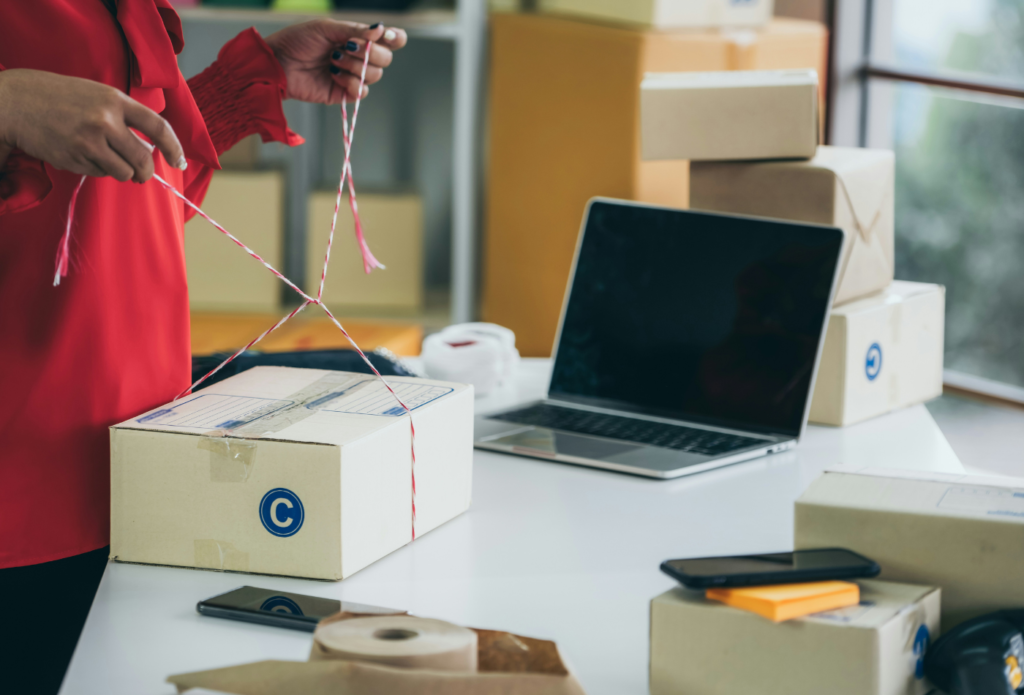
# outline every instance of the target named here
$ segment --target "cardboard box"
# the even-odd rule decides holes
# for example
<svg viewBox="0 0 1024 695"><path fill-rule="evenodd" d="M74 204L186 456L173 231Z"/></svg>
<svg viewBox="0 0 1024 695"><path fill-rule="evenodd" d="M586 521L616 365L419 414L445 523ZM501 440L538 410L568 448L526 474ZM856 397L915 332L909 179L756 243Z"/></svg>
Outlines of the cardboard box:
<svg viewBox="0 0 1024 695"><path fill-rule="evenodd" d="M641 84L641 136L644 160L745 160L813 157L818 144L817 75L813 70L789 70L785 71L758 71L687 73L648 73Z"/></svg>
<svg viewBox="0 0 1024 695"><path fill-rule="evenodd" d="M941 395L943 384L943 353L945 290L941 285L896 281L882 293L833 308L831 312L812 398L809 421L825 425L845 426L910 405L926 401Z"/></svg>
<svg viewBox="0 0 1024 695"><path fill-rule="evenodd" d="M705 599L701 593L677 587L652 600L651 607L650 695L735 695L740 692L773 695L918 695L929 691L921 677L921 659L929 637L938 633L940 593L938 588L876 581L861 581L861 604L776 624L760 616Z"/></svg>
<svg viewBox="0 0 1024 695"><path fill-rule="evenodd" d="M483 266L483 318L515 330L520 351L525 357L550 355L584 208L590 197L605 196L685 208L689 198L688 161L642 161L640 156L639 87L646 72L814 68L825 74L828 35L821 24L796 20L775 20L761 32L642 31L571 21L550 15L494 15L491 40L489 162Z"/></svg>
<svg viewBox="0 0 1024 695"><path fill-rule="evenodd" d="M821 146L810 161L740 162L695 162L691 168L691 206L696 209L787 219L840 227L846 231L846 245L835 303L840 304L880 291L889 285L894 276L894 155L889 150Z"/></svg>
<svg viewBox="0 0 1024 695"><path fill-rule="evenodd" d="M205 220L196 215L185 226L185 247L190 304L191 309L199 311L228 311L277 312L279 308L282 282ZM249 172L215 171L202 206L205 212L260 255L276 268L282 269L283 253L283 175L276 171Z"/></svg>
<svg viewBox="0 0 1024 695"><path fill-rule="evenodd" d="M412 378L388 377L388 381L414 411L417 463L412 471L409 422L376 377L353 373L260 366L111 428L111 557L118 561L342 580L412 540L412 472L416 478L416 537L421 536L468 509L471 489L473 398L472 386Z"/></svg>
<svg viewBox="0 0 1024 695"><path fill-rule="evenodd" d="M727 27L757 27L767 24L772 17L773 7L772 0L665 0L537 0L537 6L541 11L559 13L592 19L632 24L663 29Z"/></svg>
<svg viewBox="0 0 1024 695"><path fill-rule="evenodd" d="M323 298L328 306L342 309L360 307L380 307L419 311L423 304L423 209L421 196L413 194L388 194L358 193L357 200L364 233L374 256L387 267L365 275L360 250L354 236L354 224L346 195L342 198ZM315 192L309 195L308 210L306 293L316 296L321 278L324 258L336 199L336 192Z"/></svg>
<svg viewBox="0 0 1024 695"><path fill-rule="evenodd" d="M846 547L877 561L882 569L880 577L891 581L925 582L942 588L942 630L947 630L964 621L999 609L1024 607L1024 487L1019 481L981 476L959 476L902 471L868 472L853 474L828 472L819 477L795 503L795 548Z"/></svg>

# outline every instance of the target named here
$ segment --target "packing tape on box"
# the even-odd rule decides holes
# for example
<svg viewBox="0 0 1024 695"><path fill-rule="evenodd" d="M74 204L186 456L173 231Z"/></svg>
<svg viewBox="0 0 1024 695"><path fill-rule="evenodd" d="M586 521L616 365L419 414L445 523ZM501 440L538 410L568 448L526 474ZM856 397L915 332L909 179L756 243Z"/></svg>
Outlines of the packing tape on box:
<svg viewBox="0 0 1024 695"><path fill-rule="evenodd" d="M304 420L344 396L349 396L378 382L371 376L332 373L323 376L299 390L245 415L243 419L221 423L218 428L199 438L197 448L209 451L210 471L210 481L218 483L233 483L246 482L252 472L257 450L257 439L273 434Z"/></svg>
<svg viewBox="0 0 1024 695"><path fill-rule="evenodd" d="M390 666L444 671L473 672L477 670L478 637L474 631L439 620L406 616L387 616L344 620L319 625L315 632L310 661L339 660L371 662Z"/></svg>

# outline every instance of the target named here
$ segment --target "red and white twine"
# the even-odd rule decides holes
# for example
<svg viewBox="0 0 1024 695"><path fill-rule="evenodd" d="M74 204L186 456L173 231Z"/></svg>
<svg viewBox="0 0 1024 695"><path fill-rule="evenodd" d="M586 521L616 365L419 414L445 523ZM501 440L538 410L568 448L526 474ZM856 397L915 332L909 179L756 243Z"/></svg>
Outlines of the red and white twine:
<svg viewBox="0 0 1024 695"><path fill-rule="evenodd" d="M416 537L415 429L410 409L372 363L339 321L323 302L322 298L339 208L346 184L349 191L349 203L353 218L356 238L363 260L364 272L368 274L376 268L385 268L372 254L365 239L358 211L350 158L355 129L372 43L368 41L359 81L359 95L355 100L351 124L348 119L347 97L343 94L341 106L345 154L318 292L315 298L307 294L288 278L208 215L163 178L155 174L152 178L260 263L301 297L303 301L300 305L246 345L238 350L176 397L177 400L193 392L198 386L246 351L283 325L309 305L318 305L342 333L364 362L409 416L411 441L412 539ZM67 275L70 237L76 201L86 177L84 175L73 191L69 205L67 226L58 249L54 279L55 286Z"/></svg>

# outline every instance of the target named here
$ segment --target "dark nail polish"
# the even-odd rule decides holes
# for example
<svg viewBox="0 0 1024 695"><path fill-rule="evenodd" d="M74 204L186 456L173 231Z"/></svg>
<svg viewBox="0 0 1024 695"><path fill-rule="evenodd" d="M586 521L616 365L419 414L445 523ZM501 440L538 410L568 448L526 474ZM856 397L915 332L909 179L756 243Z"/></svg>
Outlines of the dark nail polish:
<svg viewBox="0 0 1024 695"><path fill-rule="evenodd" d="M345 50L350 51L355 51L358 49L358 45L356 42L352 41L348 41L345 46Z"/></svg>
<svg viewBox="0 0 1024 695"><path fill-rule="evenodd" d="M340 51L334 51L331 56L333 60L340 60L342 55Z"/></svg>
<svg viewBox="0 0 1024 695"><path fill-rule="evenodd" d="M369 27L371 30L376 29L382 26L382 23L380 22L376 22L378 23L375 23Z"/></svg>
<svg viewBox="0 0 1024 695"><path fill-rule="evenodd" d="M340 73L341 71L339 67L332 65L329 69L330 73L336 75Z"/></svg>

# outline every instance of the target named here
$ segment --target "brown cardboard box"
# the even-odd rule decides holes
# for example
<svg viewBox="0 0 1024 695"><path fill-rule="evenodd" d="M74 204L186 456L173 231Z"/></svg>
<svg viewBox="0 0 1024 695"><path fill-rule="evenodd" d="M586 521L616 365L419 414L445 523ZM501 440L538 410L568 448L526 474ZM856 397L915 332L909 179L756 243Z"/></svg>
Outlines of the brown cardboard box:
<svg viewBox="0 0 1024 695"><path fill-rule="evenodd" d="M1019 480L994 477L919 473L908 471L867 471L857 474L829 472L818 478L795 503L795 548L846 547L877 561L882 568L881 579L926 583L942 588L942 630L947 630L963 621L1000 609L1024 607L1024 489Z"/></svg>
<svg viewBox="0 0 1024 695"><path fill-rule="evenodd" d="M809 421L821 424L844 426L940 396L943 389L943 361L945 288L940 285L896 281L883 292L836 307L831 312L809 413Z"/></svg>
<svg viewBox="0 0 1024 695"><path fill-rule="evenodd" d="M861 580L861 604L776 624L758 615L705 599L702 593L677 587L654 599L651 604L650 695L735 695L741 693L772 695L921 695L929 691L917 670L929 637L938 634L941 590L933 587Z"/></svg>
<svg viewBox="0 0 1024 695"><path fill-rule="evenodd" d="M198 311L231 311L276 312L280 304L282 282L198 214L185 225L185 248L189 289L190 307ZM202 206L205 212L274 266L280 270L283 257L283 175L276 171L248 172L223 170L214 172L211 184Z"/></svg>
<svg viewBox="0 0 1024 695"><path fill-rule="evenodd" d="M819 137L817 74L815 70L774 70L770 71L720 71L696 73L648 73L641 85L641 106L642 152L644 160L741 160L809 158L815 155Z"/></svg>
<svg viewBox="0 0 1024 695"><path fill-rule="evenodd" d="M887 287L894 277L894 154L889 150L820 146L813 159L805 161L736 162L702 162L693 164L691 170L691 207L698 209L780 218L840 227L846 231L846 244L835 300L837 305L877 292Z"/></svg>
<svg viewBox="0 0 1024 695"><path fill-rule="evenodd" d="M367 241L374 255L387 268L374 270L370 275L365 275L360 251L354 235L354 226L347 195L342 197L331 254L331 260L323 297L328 306L342 309L372 307L400 309L415 312L423 307L423 210L420 196L413 194L389 194L359 193L357 199L361 221ZM309 196L308 211L306 292L315 297L318 290L337 192L315 192Z"/></svg>
<svg viewBox="0 0 1024 695"><path fill-rule="evenodd" d="M688 206L688 163L684 161L640 161L639 85L647 72L812 68L824 74L827 38L823 25L796 20L775 20L760 32L641 31L567 20L549 15L498 15L492 19L489 167L483 278L483 314L486 320L514 329L520 351L527 356L550 355L584 207L592 196L608 196L679 207Z"/></svg>
<svg viewBox="0 0 1024 695"><path fill-rule="evenodd" d="M414 413L416 428L416 515L414 521L409 419L377 378L365 374L279 367L256 367L111 428L111 557L119 561L336 580L343 579L412 541L413 526L418 538L465 511L471 502L473 393L472 386L412 378L388 377L389 383Z"/></svg>
<svg viewBox="0 0 1024 695"><path fill-rule="evenodd" d="M592 19L633 24L663 29L682 28L737 27L755 27L765 25L772 18L773 0L747 0L743 2L732 0L537 0L538 7L541 11L559 13Z"/></svg>

